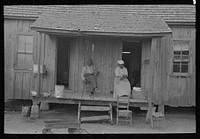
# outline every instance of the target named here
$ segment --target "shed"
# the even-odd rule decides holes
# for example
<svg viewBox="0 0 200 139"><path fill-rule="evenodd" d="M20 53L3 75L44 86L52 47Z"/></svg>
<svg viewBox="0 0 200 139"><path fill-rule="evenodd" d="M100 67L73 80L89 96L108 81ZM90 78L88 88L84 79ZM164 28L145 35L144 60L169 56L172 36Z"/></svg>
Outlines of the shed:
<svg viewBox="0 0 200 139"><path fill-rule="evenodd" d="M39 92L54 92L56 83L65 85L66 95L70 96L71 100L84 98L82 94L83 89L83 85L80 77L80 73L87 58L91 57L100 73L97 79L99 87L104 97L102 98L112 100L112 95L109 93L113 91L114 70L118 59L123 59L128 70L129 74L129 79L132 87L139 83L143 89L152 93L152 99L154 103L172 106L195 106L195 10L195 6L191 5L58 5L50 6L4 6L4 28L5 32L4 36L5 44L5 89L5 95L6 99L31 99L30 90L35 90ZM33 76L33 64L46 65L47 75ZM93 101L89 98L85 98L86 100ZM61 100L53 100L56 102Z"/></svg>

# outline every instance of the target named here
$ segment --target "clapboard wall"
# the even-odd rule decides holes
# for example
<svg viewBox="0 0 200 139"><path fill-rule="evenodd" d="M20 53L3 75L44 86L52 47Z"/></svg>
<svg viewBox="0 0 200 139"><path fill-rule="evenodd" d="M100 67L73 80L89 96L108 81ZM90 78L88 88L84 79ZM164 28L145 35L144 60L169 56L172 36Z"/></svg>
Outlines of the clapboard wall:
<svg viewBox="0 0 200 139"><path fill-rule="evenodd" d="M30 91L32 83L32 70L24 70L15 68L14 66L16 58L16 54L18 45L18 34L31 34L35 36L33 40L33 62L36 63L37 59L37 52L36 54L37 48L35 43L37 40L37 33L34 31L30 29L30 25L34 22L31 20L27 20L5 19L4 22L4 51L5 65L4 70L5 92L5 99L30 99Z"/></svg>
<svg viewBox="0 0 200 139"><path fill-rule="evenodd" d="M122 41L116 38L106 37L77 37L73 39L72 39L70 43L70 57L69 82L69 88L75 91L83 91L83 84L81 80L81 71L84 65L85 65L88 58L92 58L97 69L100 73L97 77L98 86L102 93L110 93L110 91L113 91L114 71L117 65L117 60L121 59L122 55L121 50L122 52Z"/></svg>

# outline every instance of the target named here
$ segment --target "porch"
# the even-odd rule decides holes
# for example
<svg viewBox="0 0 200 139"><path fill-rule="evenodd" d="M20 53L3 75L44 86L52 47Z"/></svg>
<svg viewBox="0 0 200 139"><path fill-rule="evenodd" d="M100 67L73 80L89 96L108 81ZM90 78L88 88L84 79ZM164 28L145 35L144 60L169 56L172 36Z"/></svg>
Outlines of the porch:
<svg viewBox="0 0 200 139"><path fill-rule="evenodd" d="M117 98L114 98L111 93L99 93L94 94L94 97L90 97L89 94L89 93L80 92L76 91L76 92L65 90L62 97L57 98L53 96L53 94L52 93L50 97L32 97L33 104L37 104L40 102L54 103L71 104L79 104L80 101L82 104L93 105L109 105L111 102L112 106L116 106L117 102ZM146 100L139 100L133 99L131 96L130 101L130 107L148 107L148 101Z"/></svg>

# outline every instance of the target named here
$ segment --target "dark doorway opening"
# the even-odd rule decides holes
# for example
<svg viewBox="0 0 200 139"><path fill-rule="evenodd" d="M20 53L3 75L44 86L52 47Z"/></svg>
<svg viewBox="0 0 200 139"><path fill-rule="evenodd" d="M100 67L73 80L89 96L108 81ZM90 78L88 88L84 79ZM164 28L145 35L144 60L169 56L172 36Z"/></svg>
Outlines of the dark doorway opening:
<svg viewBox="0 0 200 139"><path fill-rule="evenodd" d="M124 42L123 44L122 59L123 59L125 64L123 65L127 68L128 72L128 78L130 82L131 86L131 87L138 86L140 87L141 85L141 47L142 45L140 41L136 41L134 42Z"/></svg>
<svg viewBox="0 0 200 139"><path fill-rule="evenodd" d="M70 51L70 40L68 38L60 37L58 39L57 56L57 85L63 85L66 87L64 88L69 88L69 73Z"/></svg>

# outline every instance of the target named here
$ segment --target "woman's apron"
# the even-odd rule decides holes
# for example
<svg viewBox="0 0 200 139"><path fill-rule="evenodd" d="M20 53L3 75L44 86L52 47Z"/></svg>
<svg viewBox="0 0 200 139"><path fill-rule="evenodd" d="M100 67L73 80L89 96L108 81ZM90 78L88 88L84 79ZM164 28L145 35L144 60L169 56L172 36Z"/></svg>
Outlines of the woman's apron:
<svg viewBox="0 0 200 139"><path fill-rule="evenodd" d="M120 96L126 95L130 95L131 91L131 88L130 83L127 78L126 78L122 80L120 80L120 77L115 77L114 82L114 90L113 97L117 97L117 95Z"/></svg>

